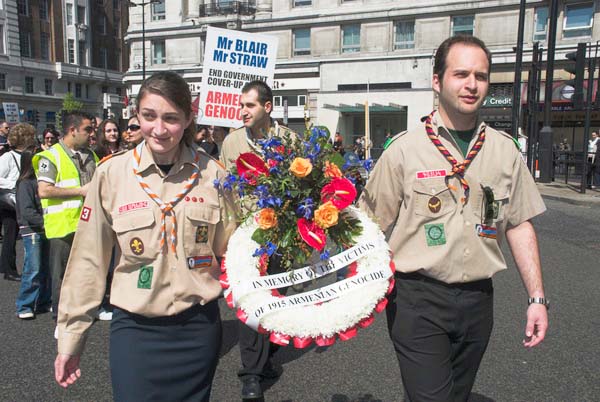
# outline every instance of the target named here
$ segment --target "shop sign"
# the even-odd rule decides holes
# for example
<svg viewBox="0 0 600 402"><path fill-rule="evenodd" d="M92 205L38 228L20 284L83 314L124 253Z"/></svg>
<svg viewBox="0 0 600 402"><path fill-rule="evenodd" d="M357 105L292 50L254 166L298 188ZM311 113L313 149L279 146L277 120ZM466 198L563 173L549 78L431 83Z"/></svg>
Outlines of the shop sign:
<svg viewBox="0 0 600 402"><path fill-rule="evenodd" d="M512 98L507 96L487 96L484 101L482 107L492 108L501 107L511 107L512 105Z"/></svg>

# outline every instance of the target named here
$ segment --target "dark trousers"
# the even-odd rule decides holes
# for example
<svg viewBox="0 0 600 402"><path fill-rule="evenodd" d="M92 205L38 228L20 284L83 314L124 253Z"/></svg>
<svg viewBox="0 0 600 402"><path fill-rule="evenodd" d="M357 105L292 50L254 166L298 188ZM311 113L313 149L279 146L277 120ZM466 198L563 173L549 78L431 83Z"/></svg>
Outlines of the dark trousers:
<svg viewBox="0 0 600 402"><path fill-rule="evenodd" d="M17 275L16 259L16 243L19 231L16 219L16 213L14 210L0 209L0 219L2 223L3 233L3 239L0 260L0 272L7 274Z"/></svg>
<svg viewBox="0 0 600 402"><path fill-rule="evenodd" d="M60 293L62 282L64 276L74 237L74 233L61 238L55 238L49 239L50 247L50 268L52 283L52 298L53 318L56 320L60 298Z"/></svg>
<svg viewBox="0 0 600 402"><path fill-rule="evenodd" d="M218 361L222 332L218 303L213 301L203 306L197 305L175 316L167 317L148 318L127 312L115 307L110 331L110 364L114 401L119 402L155 401L157 402L170 401L209 402L212 383Z"/></svg>
<svg viewBox="0 0 600 402"><path fill-rule="evenodd" d="M450 285L416 274L404 274L396 273L396 289L390 294L387 310L388 330L396 352L401 371L403 384L410 400L414 402L435 401L467 401L491 334L493 323L493 288L491 279L463 284Z"/></svg>
<svg viewBox="0 0 600 402"><path fill-rule="evenodd" d="M255 331L240 321L239 323L238 340L242 367L238 372L238 377L243 380L250 377L262 377L262 373L267 369L271 368L271 358L280 346L270 343L268 334L261 334ZM271 257L269 264L268 272L270 275L282 272L278 258ZM278 289L281 294L287 294L287 288Z"/></svg>

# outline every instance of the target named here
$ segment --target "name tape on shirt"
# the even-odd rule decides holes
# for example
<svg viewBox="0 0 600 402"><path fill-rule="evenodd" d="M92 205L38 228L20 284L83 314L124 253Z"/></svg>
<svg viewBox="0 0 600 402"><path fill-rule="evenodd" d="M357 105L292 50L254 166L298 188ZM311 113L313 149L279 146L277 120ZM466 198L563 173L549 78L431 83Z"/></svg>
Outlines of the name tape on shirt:
<svg viewBox="0 0 600 402"><path fill-rule="evenodd" d="M86 206L85 205L82 209L80 217L80 220L87 222L89 221L91 215L92 209Z"/></svg>
<svg viewBox="0 0 600 402"><path fill-rule="evenodd" d="M148 208L150 202L146 201L141 201L139 202L135 202L123 205L118 208L118 213L121 214L134 210Z"/></svg>
<svg viewBox="0 0 600 402"><path fill-rule="evenodd" d="M494 239L498 238L497 237L497 228L485 225L480 224L476 224L476 229L478 236L483 237Z"/></svg>
<svg viewBox="0 0 600 402"><path fill-rule="evenodd" d="M190 269L203 268L210 267L212 264L212 259L213 257L209 255L204 255L206 256L197 256L189 257L188 260L188 266Z"/></svg>
<svg viewBox="0 0 600 402"><path fill-rule="evenodd" d="M445 177L446 175L446 170L444 169L440 169L438 170L418 171L416 173L416 178L419 179L424 179L438 177Z"/></svg>

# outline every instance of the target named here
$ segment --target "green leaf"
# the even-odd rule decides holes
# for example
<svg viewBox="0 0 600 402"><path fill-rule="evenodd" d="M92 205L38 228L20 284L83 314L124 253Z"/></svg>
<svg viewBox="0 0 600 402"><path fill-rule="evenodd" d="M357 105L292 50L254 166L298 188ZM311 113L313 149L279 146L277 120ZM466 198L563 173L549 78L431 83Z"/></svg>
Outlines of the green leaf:
<svg viewBox="0 0 600 402"><path fill-rule="evenodd" d="M262 245L266 244L267 238L267 231L259 228L257 229L256 229L252 236L252 240L253 240L259 244Z"/></svg>

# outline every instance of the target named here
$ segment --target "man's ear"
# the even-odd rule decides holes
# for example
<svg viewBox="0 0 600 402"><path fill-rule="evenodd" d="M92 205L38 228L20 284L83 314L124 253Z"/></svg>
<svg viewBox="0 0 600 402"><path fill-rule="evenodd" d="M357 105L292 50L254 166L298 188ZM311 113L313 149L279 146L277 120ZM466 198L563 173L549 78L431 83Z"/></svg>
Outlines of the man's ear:
<svg viewBox="0 0 600 402"><path fill-rule="evenodd" d="M273 107L272 102L268 101L266 101L264 105L265 110L269 115L272 111Z"/></svg>
<svg viewBox="0 0 600 402"><path fill-rule="evenodd" d="M441 88L442 84L438 74L433 74L432 79L432 88L438 95L441 91Z"/></svg>

